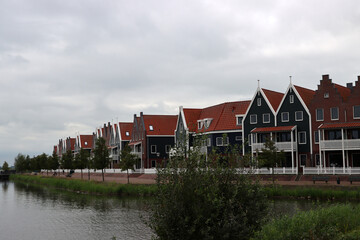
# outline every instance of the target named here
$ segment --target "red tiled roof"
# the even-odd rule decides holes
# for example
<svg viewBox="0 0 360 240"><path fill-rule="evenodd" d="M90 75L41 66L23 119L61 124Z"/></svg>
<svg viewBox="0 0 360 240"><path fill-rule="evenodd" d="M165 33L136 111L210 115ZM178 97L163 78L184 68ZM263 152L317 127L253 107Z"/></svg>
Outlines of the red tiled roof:
<svg viewBox="0 0 360 240"><path fill-rule="evenodd" d="M251 101L239 101L235 102L229 102L225 103L225 105L223 109L223 111L217 124L215 127L215 131L224 130L229 130L242 129L242 126L236 125L236 115L241 115L246 113L247 109L249 106Z"/></svg>
<svg viewBox="0 0 360 240"><path fill-rule="evenodd" d="M279 92L274 91L266 89L262 89L262 90L266 96L266 97L272 106L275 112L276 112L279 105L280 104L284 94Z"/></svg>
<svg viewBox="0 0 360 240"><path fill-rule="evenodd" d="M351 93L351 90L348 88L334 83L335 88L336 88L342 97L345 102L350 95Z"/></svg>
<svg viewBox="0 0 360 240"><path fill-rule="evenodd" d="M251 131L251 133L270 132L285 132L293 130L296 126L280 126L276 127L268 127L260 128L256 128Z"/></svg>
<svg viewBox="0 0 360 240"><path fill-rule="evenodd" d="M185 119L187 126L188 127L190 132L195 132L197 127L197 120L199 119L202 109L194 109L184 108L183 110Z"/></svg>
<svg viewBox="0 0 360 240"><path fill-rule="evenodd" d="M294 86L296 89L296 90L299 94L306 105L307 106L309 106L312 99L315 94L315 91L310 89L309 89L294 85Z"/></svg>
<svg viewBox="0 0 360 240"><path fill-rule="evenodd" d="M200 132L205 132L214 131L216 126L223 111L225 104L226 103L224 103L217 105L208 107L203 109L202 110L198 120L206 119L207 118L211 118L212 120L209 127L206 129L203 127L202 129L198 129L196 126L197 130L195 131Z"/></svg>
<svg viewBox="0 0 360 240"><path fill-rule="evenodd" d="M75 146L76 138L70 138L70 145L72 152L75 148Z"/></svg>
<svg viewBox="0 0 360 240"><path fill-rule="evenodd" d="M84 149L92 149L93 145L93 135L80 135L81 147Z"/></svg>
<svg viewBox="0 0 360 240"><path fill-rule="evenodd" d="M119 128L121 136L121 139L126 141L130 141L131 140L131 136L133 127L133 122L119 122L119 127L121 128ZM130 133L128 134L130 135L126 136L126 132Z"/></svg>
<svg viewBox="0 0 360 240"><path fill-rule="evenodd" d="M345 123L326 123L319 126L319 129L330 129L347 128L359 128L360 126L360 122L347 122Z"/></svg>
<svg viewBox="0 0 360 240"><path fill-rule="evenodd" d="M178 116L176 115L143 115L144 122L147 135L174 135L174 133L176 126ZM153 128L153 130L150 130L150 124Z"/></svg>

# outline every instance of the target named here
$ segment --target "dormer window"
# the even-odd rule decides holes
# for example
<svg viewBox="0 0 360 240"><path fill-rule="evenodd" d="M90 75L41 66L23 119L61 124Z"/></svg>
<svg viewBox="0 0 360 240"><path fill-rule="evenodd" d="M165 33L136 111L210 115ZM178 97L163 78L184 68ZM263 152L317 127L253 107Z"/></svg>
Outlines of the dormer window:
<svg viewBox="0 0 360 240"><path fill-rule="evenodd" d="M203 122L202 121L198 121L198 129L202 129L203 125Z"/></svg>
<svg viewBox="0 0 360 240"><path fill-rule="evenodd" d="M327 92L325 93L324 94L324 98L329 98L329 93Z"/></svg>
<svg viewBox="0 0 360 240"><path fill-rule="evenodd" d="M86 146L89 144L85 141L84 144Z"/></svg>
<svg viewBox="0 0 360 240"><path fill-rule="evenodd" d="M209 119L204 119L204 125L206 129L209 128L210 125L212 120L211 118L207 118Z"/></svg>
<svg viewBox="0 0 360 240"><path fill-rule="evenodd" d="M290 103L294 103L294 95L290 95L289 99Z"/></svg>
<svg viewBox="0 0 360 240"><path fill-rule="evenodd" d="M257 98L257 106L261 106L261 98Z"/></svg>
<svg viewBox="0 0 360 240"><path fill-rule="evenodd" d="M127 130L125 134L127 136L129 136L130 134Z"/></svg>
<svg viewBox="0 0 360 240"><path fill-rule="evenodd" d="M154 130L152 125L149 125L149 130L152 131Z"/></svg>
<svg viewBox="0 0 360 240"><path fill-rule="evenodd" d="M242 126L243 116L236 116L236 125L238 126Z"/></svg>

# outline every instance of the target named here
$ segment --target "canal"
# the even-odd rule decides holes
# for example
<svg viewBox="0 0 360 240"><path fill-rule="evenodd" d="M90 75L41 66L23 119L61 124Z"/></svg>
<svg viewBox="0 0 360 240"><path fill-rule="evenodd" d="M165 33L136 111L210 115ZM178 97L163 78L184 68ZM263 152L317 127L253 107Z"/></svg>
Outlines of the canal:
<svg viewBox="0 0 360 240"><path fill-rule="evenodd" d="M146 210L150 199L123 198L115 198L95 196L91 196L50 189L8 181L6 182L0 181L0 239L5 240L22 239L22 240L45 239L49 240L78 239L96 240L101 239L109 240L114 239L151 239L151 232L144 222L147 216ZM269 217L274 218L285 215L292 215L299 211L305 211L333 203L323 202L314 202L306 200L297 201L293 200L271 200L269 210Z"/></svg>

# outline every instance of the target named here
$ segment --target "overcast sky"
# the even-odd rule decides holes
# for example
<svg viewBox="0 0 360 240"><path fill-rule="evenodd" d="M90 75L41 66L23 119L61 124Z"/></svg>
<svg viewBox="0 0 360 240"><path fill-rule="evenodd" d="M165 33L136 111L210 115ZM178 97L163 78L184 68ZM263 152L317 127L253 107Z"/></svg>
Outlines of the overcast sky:
<svg viewBox="0 0 360 240"><path fill-rule="evenodd" d="M360 72L360 1L315 1L311 0L255 1L155 0L132 1L80 0L17 0L12 1L0 0L0 165L7 160L11 165L18 152L32 156L43 152L50 154L60 138L73 137L78 130L81 134L90 134L99 126L110 120L133 121L133 115L142 111L146 114L177 114L179 106L190 107L203 107L223 102L252 99L260 78L261 87L284 92L289 84L289 75L293 75L293 83L315 90L322 74L329 74L333 81L343 85L355 81Z"/></svg>

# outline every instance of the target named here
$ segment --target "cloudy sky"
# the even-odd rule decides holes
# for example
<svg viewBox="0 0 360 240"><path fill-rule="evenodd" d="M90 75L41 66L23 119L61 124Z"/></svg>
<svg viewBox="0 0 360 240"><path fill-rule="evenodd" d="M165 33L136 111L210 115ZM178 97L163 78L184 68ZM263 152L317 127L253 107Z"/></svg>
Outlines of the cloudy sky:
<svg viewBox="0 0 360 240"><path fill-rule="evenodd" d="M44 152L50 154L60 138L74 136L77 131L83 134L91 134L95 128L109 121L133 121L133 113L162 114L177 114L179 104L185 107L203 107L223 102L250 99L254 93L259 78L262 87L278 91L285 91L289 82L289 75L293 76L293 83L315 90L322 74L329 74L333 81L344 85L348 82L354 82L360 73L360 1L302 0L266 1L158 0L129 1L113 0L17 0L12 1L0 0L0 165L6 160L12 164L15 156L20 152L32 156Z"/></svg>

